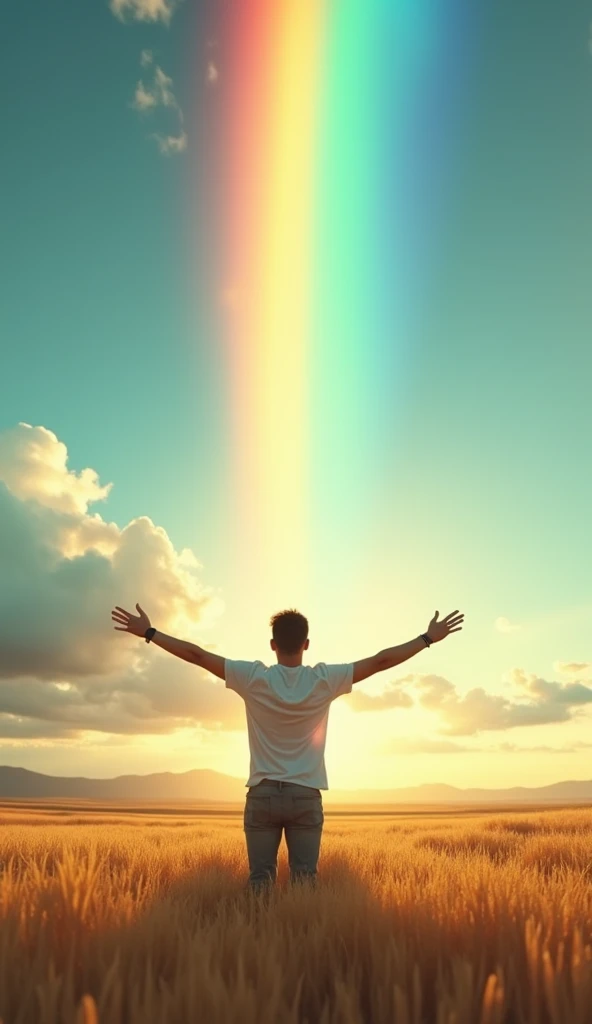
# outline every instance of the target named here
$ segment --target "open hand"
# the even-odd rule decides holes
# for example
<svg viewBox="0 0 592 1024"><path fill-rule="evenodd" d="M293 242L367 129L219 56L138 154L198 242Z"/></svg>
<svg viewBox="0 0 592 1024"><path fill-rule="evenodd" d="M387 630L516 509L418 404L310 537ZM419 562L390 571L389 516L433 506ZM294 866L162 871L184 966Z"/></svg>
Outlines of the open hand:
<svg viewBox="0 0 592 1024"><path fill-rule="evenodd" d="M427 634L433 642L441 641L451 633L461 630L464 617L464 613L459 614L458 610L448 614L443 620L438 621L439 611L436 610L435 614L428 627Z"/></svg>
<svg viewBox="0 0 592 1024"><path fill-rule="evenodd" d="M137 636L143 637L146 631L151 625L149 618L137 603L136 607L140 614L136 616L128 612L124 609L118 606L112 610L112 620L123 624L123 625L113 627L117 630L121 630L129 632Z"/></svg>

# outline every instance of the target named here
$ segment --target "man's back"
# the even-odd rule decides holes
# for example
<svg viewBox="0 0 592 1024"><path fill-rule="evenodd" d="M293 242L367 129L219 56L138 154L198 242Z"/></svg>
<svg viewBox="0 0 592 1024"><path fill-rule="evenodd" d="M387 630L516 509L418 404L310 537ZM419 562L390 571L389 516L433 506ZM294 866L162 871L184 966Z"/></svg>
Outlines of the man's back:
<svg viewBox="0 0 592 1024"><path fill-rule="evenodd" d="M288 781L320 789L328 789L324 756L329 707L334 698L352 691L353 665L349 664L304 666L265 665L261 662L234 661L227 658L225 662L225 686L236 691L245 700L251 760L250 774L247 786L257 785L264 778Z"/></svg>

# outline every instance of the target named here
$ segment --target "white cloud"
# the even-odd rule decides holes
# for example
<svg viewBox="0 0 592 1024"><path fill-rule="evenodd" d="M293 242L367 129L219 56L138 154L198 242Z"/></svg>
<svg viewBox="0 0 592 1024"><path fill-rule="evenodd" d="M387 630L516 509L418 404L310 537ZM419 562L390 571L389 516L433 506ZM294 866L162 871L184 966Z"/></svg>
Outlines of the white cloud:
<svg viewBox="0 0 592 1024"><path fill-rule="evenodd" d="M199 724L208 729L243 729L245 725L244 706L221 682L207 677L197 669L169 655L166 663L163 656L153 656L152 650L139 667L129 667L126 671L78 678L66 689L54 682L33 677L0 681L0 738L53 737L72 738L82 732L94 731L110 734L165 734ZM133 643L132 638L126 637L119 643Z"/></svg>
<svg viewBox="0 0 592 1024"><path fill-rule="evenodd" d="M540 745L534 746L525 746L508 743L502 743L492 748L488 748L482 752L489 753L493 752L512 753L575 753L584 749L590 749L592 744L580 741L576 741L571 743L560 746Z"/></svg>
<svg viewBox="0 0 592 1024"><path fill-rule="evenodd" d="M475 748L452 741L439 739L420 739L404 738L402 737L389 742L385 751L386 753L397 754L437 754L435 755L458 753L475 752Z"/></svg>
<svg viewBox="0 0 592 1024"><path fill-rule="evenodd" d="M495 621L494 625L496 629L500 632L504 633L508 633L513 632L522 628L520 625L510 623L508 619L504 617L498 617Z"/></svg>
<svg viewBox="0 0 592 1024"><path fill-rule="evenodd" d="M592 673L592 662L587 662L583 663L577 662L563 662L559 661L554 663L554 669L561 674L578 674L586 672Z"/></svg>
<svg viewBox="0 0 592 1024"><path fill-rule="evenodd" d="M501 676L512 692L508 696L487 692L483 687L476 687L461 695L449 680L434 674L422 675L411 673L391 683L383 693L375 697L356 690L347 700L355 711L365 711L412 706L416 697L420 706L438 715L441 721L440 736L471 736L490 731L504 731L518 727L567 722L582 714L592 702L592 677L585 681L562 682L550 681L518 668L513 668ZM581 670L587 663L561 663ZM562 752L566 748L548 748Z"/></svg>
<svg viewBox="0 0 592 1024"><path fill-rule="evenodd" d="M480 687L474 688L463 696L459 696L454 685L444 678L434 675L417 677L416 688L419 692L419 703L427 709L437 712L443 720L442 734L452 736L469 735L492 730L505 730L517 727L564 722L574 717L576 709L592 703L592 688L579 683L560 683L547 681L520 669L513 669L503 677L519 691L514 698L489 693Z"/></svg>
<svg viewBox="0 0 592 1024"><path fill-rule="evenodd" d="M153 112L160 107L175 111L177 124L176 131L166 130L152 133L151 137L157 141L161 153L168 156L185 151L188 143L188 138L184 128L184 117L175 95L173 79L164 72L160 66L155 65L152 82L146 87L141 79L138 83L131 106L140 112ZM141 62L144 66L152 61L152 55L150 51L142 51ZM149 62L146 57L147 53L151 57Z"/></svg>
<svg viewBox="0 0 592 1024"><path fill-rule="evenodd" d="M152 135L157 141L161 153L165 155L169 155L182 152L187 148L187 134L183 132L177 136L164 136L156 133Z"/></svg>
<svg viewBox="0 0 592 1024"><path fill-rule="evenodd" d="M101 486L95 470L69 470L67 447L46 427L23 424L0 434L0 673L0 737L70 736L81 730L100 730L116 733L165 733L200 722L208 728L239 726L243 710L221 684L200 670L113 628L111 609L117 604L134 611L138 600L161 630L203 644L203 632L221 612L222 603L198 577L199 562L188 548L178 553L164 529L142 515L121 528L89 510L89 506L108 497L112 484Z"/></svg>
<svg viewBox="0 0 592 1024"><path fill-rule="evenodd" d="M578 741L560 746L542 745L531 746L519 745L508 742L485 746L476 746L449 740L434 738L418 738L399 737L390 740L383 746L383 752L388 755L407 754L428 754L436 755L460 753L470 753L480 755L488 755L514 753L518 754L551 753L568 754L592 747L591 743Z"/></svg>
<svg viewBox="0 0 592 1024"><path fill-rule="evenodd" d="M208 61L207 74L206 76L208 84L213 85L218 81L219 75L218 69L212 60Z"/></svg>
<svg viewBox="0 0 592 1024"><path fill-rule="evenodd" d="M55 511L83 515L89 504L107 498L113 484L100 486L96 472L88 467L79 473L67 469L67 448L52 431L41 426L36 427L20 422L17 427L0 432L0 480L4 482L16 498L22 501L31 499Z"/></svg>
<svg viewBox="0 0 592 1024"><path fill-rule="evenodd" d="M154 112L159 106L177 111L178 117L177 133L166 124L162 124L162 130L151 135L157 142L161 153L168 156L185 151L188 143L187 135L183 128L183 115L173 91L173 81L160 67L156 65L152 84L147 86L140 80L137 84L130 106L141 113ZM124 23L127 19L145 22L162 22L168 25L180 0L110 0L110 8L114 15ZM143 68L153 67L153 50L143 49L140 56L140 63Z"/></svg>
<svg viewBox="0 0 592 1024"><path fill-rule="evenodd" d="M158 102L156 95L151 91L146 89L142 81L137 82L136 89L132 103L132 107L137 110L144 111L155 107Z"/></svg>
<svg viewBox="0 0 592 1024"><path fill-rule="evenodd" d="M153 82L146 88L142 80L138 82L132 106L141 110L147 107L155 107L159 106L180 110L173 88L173 79L165 74L161 68L157 65L154 70Z"/></svg>
<svg viewBox="0 0 592 1024"><path fill-rule="evenodd" d="M177 6L177 0L110 0L110 9L121 21L125 21L128 14L132 20L143 21L162 21L168 25Z"/></svg>
<svg viewBox="0 0 592 1024"><path fill-rule="evenodd" d="M154 87L156 95L163 106L177 108L177 102L172 88L173 84L173 80L165 74L159 66L156 66L154 78Z"/></svg>

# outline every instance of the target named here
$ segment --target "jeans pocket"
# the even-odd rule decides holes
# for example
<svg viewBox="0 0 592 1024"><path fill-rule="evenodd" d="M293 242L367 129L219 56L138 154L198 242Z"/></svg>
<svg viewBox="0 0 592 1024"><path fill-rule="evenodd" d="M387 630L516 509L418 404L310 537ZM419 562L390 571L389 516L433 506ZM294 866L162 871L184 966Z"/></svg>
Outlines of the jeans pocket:
<svg viewBox="0 0 592 1024"><path fill-rule="evenodd" d="M266 827L270 825L271 811L271 796L253 795L249 793L246 799L244 815L244 826L253 828Z"/></svg>
<svg viewBox="0 0 592 1024"><path fill-rule="evenodd" d="M298 827L309 828L318 828L322 826L324 822L324 815L322 803L322 799L320 795L293 796L293 811L291 819L291 824Z"/></svg>

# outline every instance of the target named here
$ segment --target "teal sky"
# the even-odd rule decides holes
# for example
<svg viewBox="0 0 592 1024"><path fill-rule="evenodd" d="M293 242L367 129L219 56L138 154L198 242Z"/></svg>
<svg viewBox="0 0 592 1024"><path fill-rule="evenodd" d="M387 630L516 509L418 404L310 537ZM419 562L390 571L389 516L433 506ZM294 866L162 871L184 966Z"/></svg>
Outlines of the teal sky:
<svg viewBox="0 0 592 1024"><path fill-rule="evenodd" d="M398 785L435 781L497 785L589 777L587 698L570 704L565 686L592 686L592 566L589 525L592 504L590 398L592 375L592 71L590 2L484 2L462 126L431 273L423 283L409 363L404 422L396 435L367 439L385 451L379 492L368 496L369 518L359 536L335 537L303 609L311 623L310 660L349 661L423 633L436 608L444 615L457 608L465 613L464 631L402 667L392 678L427 672L452 683L460 697L475 688L507 700L520 672L535 679L537 696L571 709L566 719L543 714L540 724L452 734L452 717L433 718L427 706L366 713L344 704L335 710L327 751L332 785ZM257 594L256 581L237 579L228 554L227 528L240 513L232 501L224 360L196 307L200 273L195 256L195 211L199 208L194 145L200 90L206 90L206 53L194 3L187 0L175 8L169 24L116 17L105 0L28 0L5 13L2 224L2 352L0 437L22 422L52 431L67 448L69 470L93 469L112 492L89 510L121 528L141 515L164 529L177 552L189 547L203 566L201 577L225 605L202 639L230 657L269 658L267 621L276 595ZM108 729L91 736L0 743L0 761L53 772L107 775L152 768L155 748L162 768L211 767L240 776L246 770L244 734L235 728L216 734L204 729L194 750L164 729L157 749L136 731L116 743ZM139 79L147 84L156 65L171 79L177 105L141 114L130 105ZM150 132L177 133L177 110L184 111L187 150L163 155ZM340 500L362 500L355 479L343 479ZM105 628L110 629L110 606L130 599L106 589ZM0 607L9 610L13 595L5 582ZM355 735L363 768L352 762L351 741ZM378 678L364 689L376 696L387 682ZM129 582L135 597L151 613L147 596ZM475 750L445 750L444 744L472 744ZM357 564L355 589L349 585L351 562ZM2 671L7 686L23 674ZM141 66L142 50L153 54L150 66Z"/></svg>

